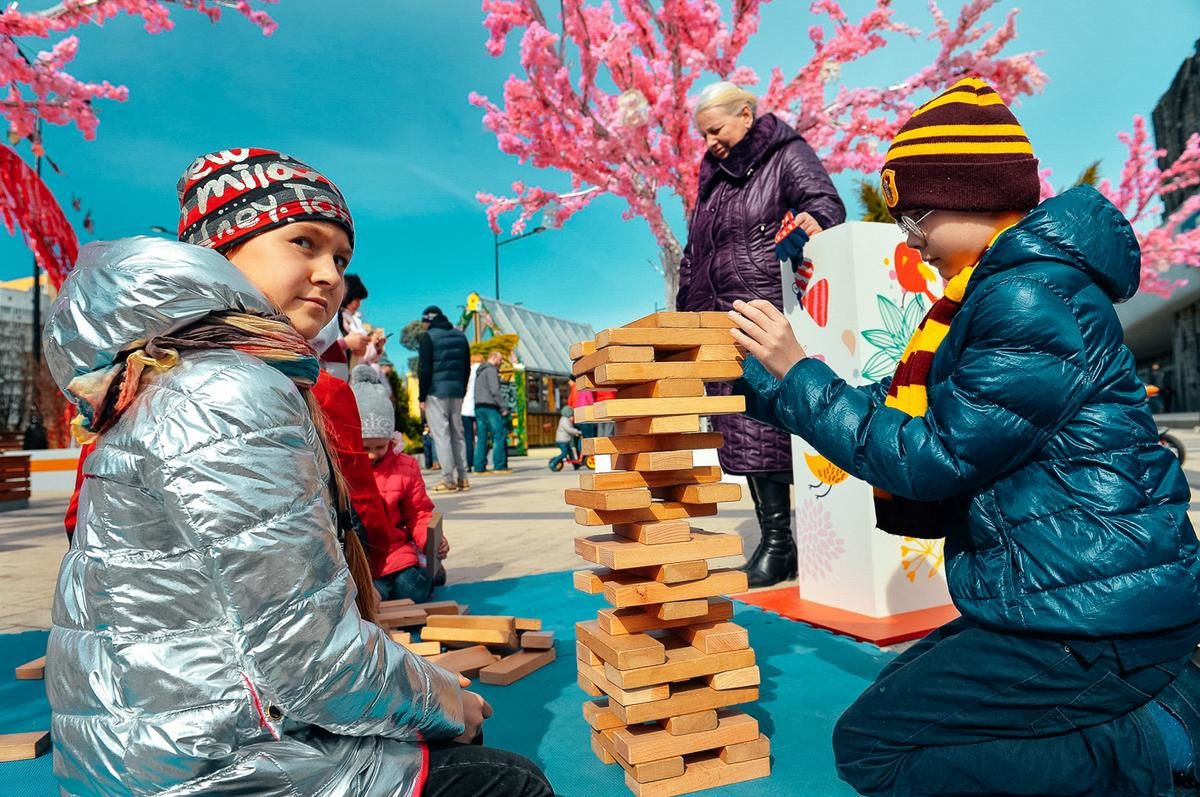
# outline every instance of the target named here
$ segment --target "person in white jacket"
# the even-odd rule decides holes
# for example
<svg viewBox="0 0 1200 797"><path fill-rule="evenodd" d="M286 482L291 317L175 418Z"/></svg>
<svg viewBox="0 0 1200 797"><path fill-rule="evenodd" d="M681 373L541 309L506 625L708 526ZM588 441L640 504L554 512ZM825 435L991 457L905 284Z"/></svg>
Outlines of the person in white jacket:
<svg viewBox="0 0 1200 797"><path fill-rule="evenodd" d="M335 186L310 167L275 151L245 148L200 157L180 180L182 244L147 237L88 245L60 293L46 323L46 360L57 383L79 410L79 437L97 442L85 465L76 534L61 565L47 653L46 689L53 713L54 765L63 795L318 796L551 795L551 788L535 765L518 755L464 743L476 736L491 707L463 679L412 654L358 615L356 589L342 553L331 464L308 390L317 375L317 358L308 343L336 313L354 238L351 216ZM235 168L261 179L231 180Z"/></svg>

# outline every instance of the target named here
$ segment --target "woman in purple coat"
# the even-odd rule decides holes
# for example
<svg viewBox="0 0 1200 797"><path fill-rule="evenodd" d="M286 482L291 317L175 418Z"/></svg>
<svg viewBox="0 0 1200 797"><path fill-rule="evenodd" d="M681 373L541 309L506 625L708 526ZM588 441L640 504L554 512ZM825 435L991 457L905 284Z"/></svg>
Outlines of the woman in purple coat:
<svg viewBox="0 0 1200 797"><path fill-rule="evenodd" d="M845 208L823 166L803 138L772 113L755 118L756 96L729 82L718 82L701 92L694 118L708 148L701 165L698 196L681 265L677 307L683 311L728 311L735 300L765 299L782 309L782 289L779 260L793 258L800 264L802 247L808 237L845 220ZM792 480L791 444L788 434L740 415L714 417L713 424L726 437L719 461L726 472L747 476L762 537L746 565L750 586L768 586L797 576L797 554L791 531L790 487ZM788 212L794 213L796 230L777 245L775 239ZM709 384L709 394L729 394L727 383Z"/></svg>

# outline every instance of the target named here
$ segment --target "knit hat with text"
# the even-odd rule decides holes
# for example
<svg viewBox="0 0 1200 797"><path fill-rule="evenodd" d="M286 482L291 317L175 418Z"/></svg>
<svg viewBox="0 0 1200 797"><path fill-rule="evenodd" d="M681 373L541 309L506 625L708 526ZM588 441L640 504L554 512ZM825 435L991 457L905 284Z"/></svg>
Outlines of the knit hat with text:
<svg viewBox="0 0 1200 797"><path fill-rule="evenodd" d="M349 382L356 399L361 420L362 434L364 439L390 438L396 431L395 409L392 400L392 392L385 380L370 365L360 364L353 369Z"/></svg>
<svg viewBox="0 0 1200 797"><path fill-rule="evenodd" d="M197 157L177 182L177 190L181 209L178 232L179 241L223 251L246 239L283 225L302 220L329 222L341 225L346 231L352 247L354 242L353 220L344 198L334 183L304 163L274 150L255 148L239 148L220 151Z"/></svg>
<svg viewBox="0 0 1200 797"><path fill-rule="evenodd" d="M916 210L940 209L977 212L1026 211L1039 204L1040 184L1036 159L1027 135L1001 97L981 79L967 77L916 110L891 142L881 173L882 194L893 217Z"/></svg>

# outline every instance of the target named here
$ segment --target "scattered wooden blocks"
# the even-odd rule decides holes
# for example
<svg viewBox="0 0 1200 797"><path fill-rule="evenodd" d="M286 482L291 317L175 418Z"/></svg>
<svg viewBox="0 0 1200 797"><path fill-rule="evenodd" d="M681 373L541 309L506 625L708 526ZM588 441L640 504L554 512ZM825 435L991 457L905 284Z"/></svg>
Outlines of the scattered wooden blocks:
<svg viewBox="0 0 1200 797"><path fill-rule="evenodd" d="M520 648L527 650L548 650L554 648L554 632L528 631L520 634Z"/></svg>
<svg viewBox="0 0 1200 797"><path fill-rule="evenodd" d="M37 758L50 747L51 739L48 731L31 732L0 735L0 762L8 762L26 760Z"/></svg>
<svg viewBox="0 0 1200 797"><path fill-rule="evenodd" d="M430 657L430 661L450 671L472 678L482 669L498 661L500 657L493 654L483 645L475 646L456 650Z"/></svg>
<svg viewBox="0 0 1200 797"><path fill-rule="evenodd" d="M15 678L18 680L40 680L44 678L46 656L42 656L15 668Z"/></svg>

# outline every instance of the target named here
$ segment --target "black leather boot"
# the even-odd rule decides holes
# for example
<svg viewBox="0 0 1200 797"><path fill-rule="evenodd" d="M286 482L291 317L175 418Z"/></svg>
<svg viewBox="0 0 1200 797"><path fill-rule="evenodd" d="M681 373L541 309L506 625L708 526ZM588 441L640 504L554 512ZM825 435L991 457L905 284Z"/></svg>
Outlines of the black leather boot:
<svg viewBox="0 0 1200 797"><path fill-rule="evenodd" d="M766 587L797 577L797 553L791 528L790 485L767 474L758 474L747 477L754 502L761 532L761 539L758 547L745 567L750 587Z"/></svg>

